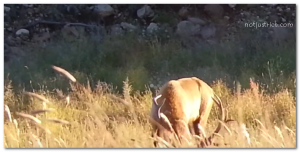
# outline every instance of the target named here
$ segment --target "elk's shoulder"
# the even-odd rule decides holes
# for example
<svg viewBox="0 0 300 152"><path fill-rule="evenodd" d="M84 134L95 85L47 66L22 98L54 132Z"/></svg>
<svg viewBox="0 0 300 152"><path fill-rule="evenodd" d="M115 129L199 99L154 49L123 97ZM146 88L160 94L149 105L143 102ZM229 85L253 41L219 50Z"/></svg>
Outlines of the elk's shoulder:
<svg viewBox="0 0 300 152"><path fill-rule="evenodd" d="M172 95L173 94L178 92L180 88L180 83L178 81L174 80L171 80L169 81L163 85L161 89L160 88L160 93L164 96Z"/></svg>

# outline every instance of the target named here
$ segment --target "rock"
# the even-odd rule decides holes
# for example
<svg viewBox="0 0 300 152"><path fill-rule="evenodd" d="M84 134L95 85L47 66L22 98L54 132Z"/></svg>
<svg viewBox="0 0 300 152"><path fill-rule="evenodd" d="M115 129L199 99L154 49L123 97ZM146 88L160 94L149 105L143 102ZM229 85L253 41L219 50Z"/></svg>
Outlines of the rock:
<svg viewBox="0 0 300 152"><path fill-rule="evenodd" d="M94 11L100 15L102 17L106 17L111 15L114 14L114 10L110 5L106 4L98 4L94 7Z"/></svg>
<svg viewBox="0 0 300 152"><path fill-rule="evenodd" d="M8 37L4 38L4 43L10 46L15 46L16 45L16 41L14 37L10 35L11 36L6 36Z"/></svg>
<svg viewBox="0 0 300 152"><path fill-rule="evenodd" d="M121 24L120 24L122 28L127 30L132 31L137 29L137 27L129 23L125 22L121 22Z"/></svg>
<svg viewBox="0 0 300 152"><path fill-rule="evenodd" d="M81 6L72 4L68 4L64 6L63 11L66 11L73 14L78 14L80 12L79 7Z"/></svg>
<svg viewBox="0 0 300 152"><path fill-rule="evenodd" d="M200 32L200 25L194 24L192 22L188 21L182 21L178 23L177 26L176 33L181 36L187 36L198 35Z"/></svg>
<svg viewBox="0 0 300 152"><path fill-rule="evenodd" d="M146 5L143 6L143 7L138 10L137 11L137 15L139 18L152 17L154 16L154 13L150 6Z"/></svg>
<svg viewBox="0 0 300 152"><path fill-rule="evenodd" d="M269 16L269 20L272 22L276 22L277 21L278 23L279 19L279 16L275 15L277 14L273 14Z"/></svg>
<svg viewBox="0 0 300 152"><path fill-rule="evenodd" d="M29 33L30 32L26 29L19 29L16 33L17 36L22 35L28 35Z"/></svg>
<svg viewBox="0 0 300 152"><path fill-rule="evenodd" d="M157 24L155 23L150 23L146 30L148 33L152 33L158 30L159 28Z"/></svg>
<svg viewBox="0 0 300 152"><path fill-rule="evenodd" d="M254 7L258 6L258 4L247 4L247 7L251 7L249 8Z"/></svg>
<svg viewBox="0 0 300 152"><path fill-rule="evenodd" d="M188 17L188 19L187 20L195 24L205 25L207 23L203 20L198 18L192 17Z"/></svg>
<svg viewBox="0 0 300 152"><path fill-rule="evenodd" d="M79 41L83 40L82 38L85 33L85 31L84 27L81 27L77 26L79 27L65 25L64 28L61 29L62 35L65 40L66 38L66 40L71 42L72 41ZM47 37L49 36L45 35L45 39L49 38Z"/></svg>
<svg viewBox="0 0 300 152"><path fill-rule="evenodd" d="M29 7L29 8L34 6L32 5L34 4L23 4L24 7Z"/></svg>
<svg viewBox="0 0 300 152"><path fill-rule="evenodd" d="M41 32L43 33L33 34L32 41L35 42L45 42L51 39L51 34L48 32Z"/></svg>
<svg viewBox="0 0 300 152"><path fill-rule="evenodd" d="M155 87L154 84L151 83L150 86L150 88L154 88Z"/></svg>
<svg viewBox="0 0 300 152"><path fill-rule="evenodd" d="M7 28L7 30L11 32L13 29L14 28L11 27Z"/></svg>
<svg viewBox="0 0 300 152"><path fill-rule="evenodd" d="M120 24L116 24L112 26L111 29L111 34L114 35L120 35L124 33L124 32Z"/></svg>
<svg viewBox="0 0 300 152"><path fill-rule="evenodd" d="M10 7L4 6L4 10L5 12L9 12L10 11Z"/></svg>
<svg viewBox="0 0 300 152"><path fill-rule="evenodd" d="M187 7L183 7L179 10L178 14L179 16L184 18L188 16L189 15L189 11Z"/></svg>
<svg viewBox="0 0 300 152"><path fill-rule="evenodd" d="M273 40L277 41L278 42L283 41L291 37L291 34L295 34L296 33L291 31L293 30L289 27L272 27L271 30L273 31L272 36Z"/></svg>
<svg viewBox="0 0 300 152"><path fill-rule="evenodd" d="M229 7L234 8L236 8L234 7L238 4L229 4L228 3Z"/></svg>
<svg viewBox="0 0 300 152"><path fill-rule="evenodd" d="M67 26L66 26L61 30L62 34L62 35L66 36L70 36L78 38L80 34L79 33L76 28L77 27Z"/></svg>
<svg viewBox="0 0 300 152"><path fill-rule="evenodd" d="M222 6L218 4L207 4L209 5L205 5L204 11L208 13L210 17L215 19L216 18L221 18L223 16L224 10Z"/></svg>
<svg viewBox="0 0 300 152"><path fill-rule="evenodd" d="M217 40L213 39L210 39L206 40L207 43L211 45L216 45L218 43Z"/></svg>
<svg viewBox="0 0 300 152"><path fill-rule="evenodd" d="M280 13L281 12L284 10L280 7L277 7L277 9Z"/></svg>
<svg viewBox="0 0 300 152"><path fill-rule="evenodd" d="M286 19L285 18L281 18L282 22L286 22Z"/></svg>
<svg viewBox="0 0 300 152"><path fill-rule="evenodd" d="M231 18L228 16L224 16L224 17L225 20L229 20Z"/></svg>
<svg viewBox="0 0 300 152"><path fill-rule="evenodd" d="M206 39L214 37L216 34L216 28L214 26L210 25L211 26L205 26L201 29L200 33L203 38Z"/></svg>

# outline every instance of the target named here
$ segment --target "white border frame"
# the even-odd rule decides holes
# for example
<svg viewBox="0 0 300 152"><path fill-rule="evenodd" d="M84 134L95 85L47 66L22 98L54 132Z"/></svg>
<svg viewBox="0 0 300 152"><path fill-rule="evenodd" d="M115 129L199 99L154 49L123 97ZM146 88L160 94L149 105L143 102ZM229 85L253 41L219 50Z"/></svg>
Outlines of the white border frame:
<svg viewBox="0 0 300 152"><path fill-rule="evenodd" d="M174 2L165 0L166 1L158 0L152 0L147 2L147 4L151 4L149 3L156 4L188 4L186 3L195 4L207 4L205 3L198 3L202 1L193 0L189 0L181 1ZM249 1L247 2L243 2L236 0L229 0L225 1L217 0L209 0L209 4L215 3L216 4L226 3L231 4L251 4L249 3L257 4L262 3L262 1L256 0ZM0 29L1 35L1 46L3 50L1 54L1 60L0 64L4 71L4 39L3 33L5 31ZM109 0L110 4L114 4L112 3L119 4L134 4L141 3L141 1L133 0L122 1L118 0ZM32 0L27 0L26 3L30 3L49 4L62 4L64 3L60 0L54 0L43 3L40 2L42 1ZM17 4L24 4L25 1L17 0L4 0L4 3ZM2 93L1 94L1 98L4 99L4 74L2 74L1 77L1 81L2 85L0 87ZM98 4L104 1L94 0L86 0L83 2L87 3L92 4ZM283 2L281 2L277 0L275 1L266 0L264 3L273 4L279 4ZM1 10L0 16L2 17L2 21L4 21L4 4L0 6L2 11ZM284 3L297 4L297 1L293 0L285 0ZM67 3L79 4L81 2L79 1L64 1L65 5ZM0 144L1 142L2 147L4 147L4 143L3 138L0 138L1 140ZM150 149L156 152L163 150L164 149ZM263 149L249 149L247 150L254 151L259 151ZM71 149L57 149L54 151L58 151L69 150ZM99 149L97 150L106 151L110 149L108 149ZM2 122L1 124L1 128L4 132L3 124ZM2 115L1 119L3 123L4 121L4 117ZM299 118L298 115L299 114L297 111L297 123ZM218 149L209 149L212 151L216 151ZM222 150L234 150L232 149L219 149ZM298 61L297 63L297 69L296 74L298 70ZM182 149L178 149L176 150L183 151L183 149ZM298 94L299 90L297 88L297 96ZM83 151L86 149L77 149ZM201 150L209 150L207 149L198 149ZM3 29L4 29L4 23L2 23L3 27ZM297 41L297 45L299 41L299 39L298 38ZM49 149L49 150L53 151L55 150L53 149ZM300 30L297 30L297 36L299 31ZM297 59L299 54L300 53L297 53ZM298 21L298 14L297 16L296 15ZM272 150L270 149L264 149L267 150ZM146 4L144 0L143 2L145 4ZM298 103L297 105L297 110L298 108ZM297 141L297 146L298 144L298 139ZM114 150L118 150L116 149L111 149ZM297 23L297 27L299 27ZM3 112L4 110L2 106ZM297 128L298 130L298 126L297 124ZM13 149L13 151L15 150L17 149Z"/></svg>

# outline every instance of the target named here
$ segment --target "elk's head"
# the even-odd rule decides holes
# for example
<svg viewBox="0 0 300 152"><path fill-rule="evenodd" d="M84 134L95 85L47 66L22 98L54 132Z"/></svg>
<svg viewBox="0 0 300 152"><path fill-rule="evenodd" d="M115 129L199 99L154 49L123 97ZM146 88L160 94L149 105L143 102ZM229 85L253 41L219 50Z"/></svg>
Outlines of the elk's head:
<svg viewBox="0 0 300 152"><path fill-rule="evenodd" d="M161 142L165 143L166 146L170 140L175 134L171 124L169 120L166 116L161 110L165 103L165 99L163 99L162 98L162 95L159 95L155 97L154 96L152 102L151 117L150 119L152 123L155 127L154 126L155 131L154 131L152 136ZM158 146L158 142L156 141L154 141L154 146L156 147ZM160 102L158 102L158 99L162 99Z"/></svg>

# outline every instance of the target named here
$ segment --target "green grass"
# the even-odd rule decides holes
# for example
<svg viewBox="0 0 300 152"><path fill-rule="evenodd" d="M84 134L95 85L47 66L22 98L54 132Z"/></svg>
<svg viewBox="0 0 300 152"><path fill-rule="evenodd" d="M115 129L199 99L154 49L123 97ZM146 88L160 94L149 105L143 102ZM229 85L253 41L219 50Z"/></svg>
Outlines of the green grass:
<svg viewBox="0 0 300 152"><path fill-rule="evenodd" d="M102 43L85 38L80 41L69 42L63 39L58 39L43 45L30 46L22 48L27 52L21 59L6 63L4 72L5 80L4 104L8 105L15 123L4 121L4 140L5 148L26 148L35 147L56 148L61 147L76 148L125 147L129 148L136 147L152 147L153 141L150 137L151 129L148 119L150 113L152 93L149 88L149 84L163 83L168 80L181 77L194 76L198 77L209 83L220 97L229 113L229 117L237 120L247 126L252 145L248 145L242 132L228 136L224 130L221 134L229 147L248 147L257 148L261 147L270 148L279 147L296 148L296 137L294 133L296 129L296 53L295 40L291 40L276 44L268 40L248 39L252 36L255 37L255 33L245 33L236 41L217 44L213 46L204 46L202 50L190 50L182 47L179 39L171 38L161 43L160 38L138 41L136 35L130 34L120 37L107 36ZM52 69L51 65L59 66L69 71L81 83L87 88L93 88L85 92L78 91L70 91L70 85L67 79L59 75ZM17 116L16 112L28 113L42 108L53 108L55 111L35 116L42 121L43 129L38 127L30 120ZM207 132L211 133L217 124L218 113L215 105L209 118ZM45 106L37 99L28 97L22 93L24 90L42 95L51 102ZM71 124L58 124L45 120L49 118L55 118L67 121ZM260 89L251 88L249 82L250 78L255 79ZM132 105L130 106L122 104L120 99L124 99ZM157 77L159 82L149 82L152 77ZM230 130L237 130L240 126L233 126ZM66 96L69 96L69 104L66 104ZM242 53L241 46L247 51ZM224 142L221 138L217 142ZM241 86L236 85L240 82Z"/></svg>

